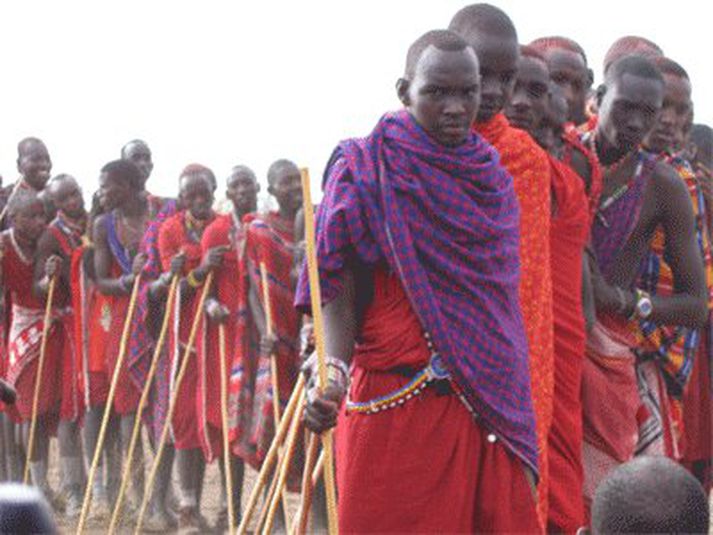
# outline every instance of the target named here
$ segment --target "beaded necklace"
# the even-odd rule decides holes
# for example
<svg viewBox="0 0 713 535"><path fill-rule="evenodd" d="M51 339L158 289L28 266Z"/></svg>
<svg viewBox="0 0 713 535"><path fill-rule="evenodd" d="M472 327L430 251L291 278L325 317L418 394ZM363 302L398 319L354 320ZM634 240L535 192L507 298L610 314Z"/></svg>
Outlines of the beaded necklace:
<svg viewBox="0 0 713 535"><path fill-rule="evenodd" d="M605 228L610 228L610 225L603 213L617 201L623 197L638 180L643 170L644 160L641 150L637 154L637 162L635 171L628 182L620 186L609 196L601 200L596 216Z"/></svg>
<svg viewBox="0 0 713 535"><path fill-rule="evenodd" d="M189 210L186 210L185 215L185 221L186 233L189 239L190 240L195 243L199 243L201 239L204 230L207 225L213 218L212 214L207 220L198 220L191 214Z"/></svg>

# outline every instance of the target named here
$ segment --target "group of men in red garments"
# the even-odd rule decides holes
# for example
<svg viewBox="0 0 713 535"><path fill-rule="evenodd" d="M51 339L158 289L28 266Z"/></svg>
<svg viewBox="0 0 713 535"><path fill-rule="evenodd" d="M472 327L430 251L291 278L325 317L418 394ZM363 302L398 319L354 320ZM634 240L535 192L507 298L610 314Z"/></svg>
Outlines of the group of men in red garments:
<svg viewBox="0 0 713 535"><path fill-rule="evenodd" d="M509 16L490 4L474 4L457 11L446 30L428 31L410 46L396 92L404 108L384 115L367 137L343 140L330 157L317 214L315 247L321 288L328 384L317 390L315 363L303 350L300 331L311 310L310 289L300 253L304 233L300 171L292 161L279 159L268 169L267 184L278 210L258 213L259 180L251 169L240 164L230 171L224 193L231 205L224 214L214 210L218 181L209 167L191 163L178 176L176 199L156 197L145 189L154 165L147 143L133 139L100 171L99 188L87 213L78 180L64 173L50 178L51 162L43 141L29 137L18 144L19 181L1 192L0 268L3 293L0 327L2 429L0 477L19 480L25 467L56 509L77 517L105 411L110 417L98 472L92 483L90 519L106 521L116 499L121 473L132 474L127 511L135 511L144 495L144 455L140 442L131 467L123 466L136 418L142 418L152 450L168 424L171 432L153 488L145 530L206 531L200 508L206 464L218 459L222 473L232 470L233 495L223 492L217 527L226 528L228 499L239 513L245 463L259 468L275 434L274 403L284 408L301 368L307 375L309 391L302 419L317 434L335 426L339 529L344 532L574 532L590 523L591 503L601 482L620 465L640 455L666 456L681 463L710 491L712 447L711 383L713 283L711 242L713 130L693 123L690 76L652 41L628 35L613 44L606 56L602 85L595 91L585 51L572 39L550 35L523 45ZM47 481L50 436L58 435L62 493L55 495ZM228 429L222 428L221 359L228 379ZM224 432L230 441L230 467L224 466ZM164 345L156 351L163 320L169 321ZM154 352L158 355L155 379L146 380ZM26 449L37 395L32 451ZM44 346L42 384L37 391L38 366ZM119 378L108 410L110 386L116 371ZM143 388L149 388L148 403L138 411ZM176 409L168 421L169 400L175 395Z"/></svg>
<svg viewBox="0 0 713 535"><path fill-rule="evenodd" d="M31 483L41 488L55 508L74 519L80 511L87 470L93 459L116 365L122 358L99 468L92 482L90 521L108 522L123 471L130 471L129 514L139 506L144 490L144 457L139 440L131 468L123 465L164 313L170 326L142 416L151 446L155 448L164 425L170 425L170 440L158 470L144 529L159 531L175 529L202 532L208 528L199 511L205 464L218 458L223 467L223 431L230 435L234 496L223 496L217 527L226 528L228 498L239 512L245 461L258 468L274 433L272 417L273 392L269 368L271 354L278 358L279 403L285 404L298 374L299 316L294 306L293 256L296 218L302 201L300 171L290 160L277 160L268 171L268 192L276 199L277 211L257 214L258 178L248 166L235 166L227 179L225 194L232 205L225 215L213 210L217 181L212 170L196 163L185 167L178 180L178 199L162 199L145 191L153 167L150 148L141 140L130 141L122 150L120 159L107 163L100 171L99 186L90 214L85 211L81 187L71 175L50 176L51 164L45 144L30 137L19 144L19 185L6 191L7 209L3 211L2 255L3 309L2 399L15 402L3 406L3 479L22 479L35 391L48 294L53 294L30 465ZM221 418L219 324L226 330L226 374L229 379L229 429L224 431ZM54 493L47 482L49 439L58 434L63 492ZM178 369L184 359L189 359L171 421L167 423L167 411ZM209 274L213 277L202 309L197 308ZM173 278L178 279L170 310L165 310ZM265 269L269 288L264 292L260 268ZM272 311L270 336L266 330L268 309ZM179 485L171 486L174 465ZM188 348L190 330L198 332ZM132 292L137 296L130 310Z"/></svg>

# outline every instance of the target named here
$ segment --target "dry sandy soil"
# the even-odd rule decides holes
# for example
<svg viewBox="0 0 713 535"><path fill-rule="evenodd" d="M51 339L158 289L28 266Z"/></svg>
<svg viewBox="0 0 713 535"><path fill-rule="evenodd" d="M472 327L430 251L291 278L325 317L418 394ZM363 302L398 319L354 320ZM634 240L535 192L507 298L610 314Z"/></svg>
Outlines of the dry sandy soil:
<svg viewBox="0 0 713 535"><path fill-rule="evenodd" d="M221 492L220 471L216 462L207 467L202 498L201 511L209 526L213 526L219 513ZM50 454L50 483L55 490L59 488L59 474L56 441L53 439ZM243 492L243 509L246 504L257 474L254 470L247 467ZM64 517L58 514L57 521L62 533L74 533L76 528L76 522L67 521ZM91 535L99 535L107 532L108 525L99 525L88 522L84 533ZM288 493L289 514L294 515L299 504L298 494ZM120 533L133 533L133 527L126 526ZM146 458L147 474L152 457L148 453ZM145 440L144 451L151 451Z"/></svg>
<svg viewBox="0 0 713 535"><path fill-rule="evenodd" d="M213 463L207 469L201 508L202 513L211 527L214 523L219 511L219 504L221 491L220 474L217 463ZM50 470L50 482L54 488L58 488L59 482L58 463L56 441L53 440L51 451ZM245 483L243 494L243 509L255 479L256 473L248 468L246 472ZM63 517L58 517L58 523L62 533L74 533L76 524L72 522L67 522ZM85 534L98 535L106 533L107 525L93 525L89 522ZM294 515L298 505L298 495L288 492L288 498L290 514ZM711 498L712 526L710 533L713 535L713 494ZM133 533L133 529L123 528L121 533ZM144 444L144 451L151 451L147 443ZM148 453L146 459L147 465L152 460Z"/></svg>

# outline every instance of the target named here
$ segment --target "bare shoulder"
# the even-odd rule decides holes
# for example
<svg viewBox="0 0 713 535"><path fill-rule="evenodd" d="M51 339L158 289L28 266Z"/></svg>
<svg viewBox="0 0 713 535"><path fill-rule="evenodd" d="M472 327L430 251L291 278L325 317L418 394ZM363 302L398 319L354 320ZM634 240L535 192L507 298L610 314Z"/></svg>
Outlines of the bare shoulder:
<svg viewBox="0 0 713 535"><path fill-rule="evenodd" d="M652 181L658 197L660 201L665 203L676 202L682 198L689 198L687 187L674 168L664 162L657 162L654 167L652 174Z"/></svg>

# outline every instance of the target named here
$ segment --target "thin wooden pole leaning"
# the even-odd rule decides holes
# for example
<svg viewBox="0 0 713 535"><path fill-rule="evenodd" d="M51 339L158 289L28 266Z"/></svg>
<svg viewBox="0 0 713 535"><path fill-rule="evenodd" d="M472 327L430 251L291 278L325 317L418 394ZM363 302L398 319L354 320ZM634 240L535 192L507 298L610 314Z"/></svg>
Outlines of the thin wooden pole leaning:
<svg viewBox="0 0 713 535"><path fill-rule="evenodd" d="M124 497L127 489L136 446L140 436L143 411L148 400L151 388L170 323L171 316L170 312L173 308L177 292L178 276L172 276L164 310L164 315L158 339L155 345L149 369L139 402L128 450L120 486L110 523L108 534L113 534L117 529Z"/></svg>
<svg viewBox="0 0 713 535"><path fill-rule="evenodd" d="M141 278L138 274L134 281L126 317L124 323L119 349L112 377L99 432L91 465L86 484L84 498L81 512L77 527L76 533L81 534L85 525L92 496L93 483L101 456L106 432L111 413L117 385L120 374L127 349L131 324L136 304Z"/></svg>
<svg viewBox="0 0 713 535"><path fill-rule="evenodd" d="M273 319L270 296L269 283L266 266L264 262L260 262L260 270L265 312L265 318L266 332L269 337L272 337L274 333L273 324ZM274 429L278 428L281 419L280 410L280 400L277 356L273 353L270 357L271 378L273 399L273 409ZM287 496L284 491L281 494L286 531L289 533L289 524Z"/></svg>
<svg viewBox="0 0 713 535"><path fill-rule="evenodd" d="M301 497L299 507L293 525L293 534L303 534L306 530L309 510L311 504L314 487L312 483L312 474L319 450L319 439L317 435L310 432L303 474L301 490Z"/></svg>
<svg viewBox="0 0 713 535"><path fill-rule="evenodd" d="M302 419L298 416L292 419L283 457L280 461L276 474L277 482L276 488L271 500L264 526L262 532L264 534L270 534L276 511L285 487L288 472L295 450L300 429L301 429Z"/></svg>
<svg viewBox="0 0 713 535"><path fill-rule="evenodd" d="M33 453L39 401L39 395L41 391L44 366L48 336L51 323L52 307L56 284L56 275L50 279L49 284L43 323L42 337L40 343L40 351L33 395L32 410L25 464L23 480L24 484L28 484L30 473L30 466Z"/></svg>
<svg viewBox="0 0 713 535"><path fill-rule="evenodd" d="M228 533L232 535L235 524L235 516L233 500L233 486L228 431L228 388L225 327L223 323L218 324L220 371L221 411L223 434L223 447L225 479L227 499L228 515Z"/></svg>
<svg viewBox="0 0 713 535"><path fill-rule="evenodd" d="M278 451L289 429L292 419L301 417L301 412L295 410L301 406L304 399L304 390L305 382L304 377L301 373L298 378L283 415L282 419L260 469L259 473L250 495L238 529L238 534L244 535L254 512L259 497L266 484L270 470L277 457Z"/></svg>
<svg viewBox="0 0 713 535"><path fill-rule="evenodd" d="M324 336L318 268L315 247L315 232L314 213L311 195L311 189L309 171L304 167L301 171L305 225L305 234L306 254L308 265L309 281L316 350L317 354L320 388L324 388L327 384L327 375ZM333 439L333 431L329 430L321 435L324 455L324 476L325 484L329 535L335 535L338 531L338 524L335 481L334 474Z"/></svg>
<svg viewBox="0 0 713 535"><path fill-rule="evenodd" d="M196 313L188 337L179 370L175 380L174 389L170 394L169 405L164 424L143 497L134 533L138 535L141 531L142 524L162 457L177 402L178 394L190 360L199 324L203 317L202 311L213 280L213 274L211 270L205 280L196 309Z"/></svg>

